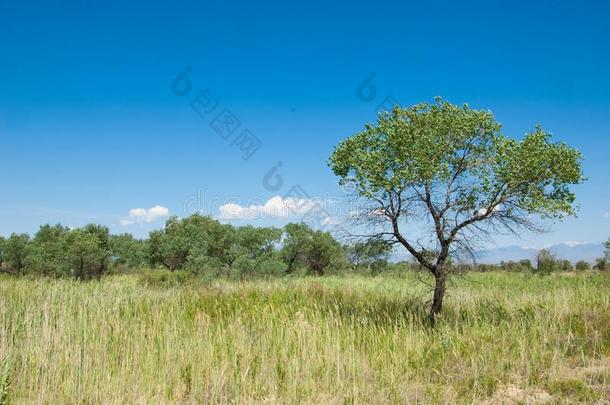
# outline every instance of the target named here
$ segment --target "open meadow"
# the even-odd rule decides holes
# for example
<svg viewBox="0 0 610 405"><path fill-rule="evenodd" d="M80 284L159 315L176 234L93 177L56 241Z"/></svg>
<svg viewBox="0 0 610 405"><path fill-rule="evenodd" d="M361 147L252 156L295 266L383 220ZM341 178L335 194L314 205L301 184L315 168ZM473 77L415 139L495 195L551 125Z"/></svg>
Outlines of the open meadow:
<svg viewBox="0 0 610 405"><path fill-rule="evenodd" d="M423 274L329 277L299 277L247 282L172 278L165 280L139 275L106 276L99 282L82 282L65 279L29 279L0 274L0 403L343 403L608 403L610 392L610 273L556 273L546 276L523 273L473 273L452 276L443 312L434 330L427 326L427 311L431 278Z"/></svg>

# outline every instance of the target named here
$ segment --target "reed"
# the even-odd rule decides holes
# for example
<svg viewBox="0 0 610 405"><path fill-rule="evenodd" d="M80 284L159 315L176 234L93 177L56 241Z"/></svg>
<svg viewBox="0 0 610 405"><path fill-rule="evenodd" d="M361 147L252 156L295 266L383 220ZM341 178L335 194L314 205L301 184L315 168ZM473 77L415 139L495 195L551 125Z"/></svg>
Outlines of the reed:
<svg viewBox="0 0 610 405"><path fill-rule="evenodd" d="M110 276L98 282L0 277L0 403L300 403L494 403L508 398L518 402L556 400L591 402L610 397L609 381L610 351L610 275L598 273L541 276L517 273L475 273L453 277L443 314L435 330L427 327L426 312L428 288L417 276L294 278L247 282L186 280L184 284L147 285L136 275Z"/></svg>

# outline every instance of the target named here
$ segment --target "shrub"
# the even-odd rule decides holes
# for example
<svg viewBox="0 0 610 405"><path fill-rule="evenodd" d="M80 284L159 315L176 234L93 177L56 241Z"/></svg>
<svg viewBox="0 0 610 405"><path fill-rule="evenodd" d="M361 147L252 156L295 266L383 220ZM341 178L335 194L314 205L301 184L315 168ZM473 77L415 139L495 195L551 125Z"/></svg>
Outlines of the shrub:
<svg viewBox="0 0 610 405"><path fill-rule="evenodd" d="M313 234L307 255L308 265L310 272L316 275L322 276L329 270L335 270L345 264L345 256L342 247L328 232L317 231Z"/></svg>
<svg viewBox="0 0 610 405"><path fill-rule="evenodd" d="M575 267L577 271L585 271L590 269L590 265L588 262L581 260L576 263Z"/></svg>
<svg viewBox="0 0 610 405"><path fill-rule="evenodd" d="M148 241L136 239L131 234L126 233L119 235L114 235L110 236L110 245L112 257L115 265L124 265L131 268L141 268L149 264L149 250Z"/></svg>
<svg viewBox="0 0 610 405"><path fill-rule="evenodd" d="M285 273L286 266L283 262L279 260L274 258L269 258L271 259L266 259L261 261L259 270L262 275L266 277L279 276Z"/></svg>
<svg viewBox="0 0 610 405"><path fill-rule="evenodd" d="M214 277L222 274L227 271L228 266L217 258L207 256L203 254L199 254L198 252L193 252L188 257L185 267L186 270L194 274L210 276Z"/></svg>
<svg viewBox="0 0 610 405"><path fill-rule="evenodd" d="M387 262L391 252L391 245L380 239L371 239L365 242L356 243L348 248L347 257L356 272L365 268L367 273L374 275L378 274L381 270L387 266Z"/></svg>
<svg viewBox="0 0 610 405"><path fill-rule="evenodd" d="M27 258L30 252L30 237L26 234L20 234L12 233L6 242L4 248L3 256L9 270L18 273L23 273Z"/></svg>
<svg viewBox="0 0 610 405"><path fill-rule="evenodd" d="M109 231L107 227L93 224L90 224L82 228L72 230L67 233L65 238L66 242L66 255L72 274L75 278L84 280L94 278L99 278L107 272L110 255Z"/></svg>
<svg viewBox="0 0 610 405"><path fill-rule="evenodd" d="M536 259L537 264L536 268L536 272L540 274L548 274L553 271L557 269L557 261L550 251L543 249L538 252Z"/></svg>
<svg viewBox="0 0 610 405"><path fill-rule="evenodd" d="M605 258L598 258L597 260L596 258L596 263L593 268L597 270L603 271L609 268L607 259Z"/></svg>
<svg viewBox="0 0 610 405"><path fill-rule="evenodd" d="M42 225L32 240L30 252L26 261L26 269L28 273L54 277L69 276L70 274L69 258L66 256L70 248L65 238L71 230L59 224L53 226L47 225Z"/></svg>
<svg viewBox="0 0 610 405"><path fill-rule="evenodd" d="M238 279L243 280L253 277L257 273L258 267L258 262L254 259L252 259L246 256L240 256L233 262L229 270L230 276Z"/></svg>
<svg viewBox="0 0 610 405"><path fill-rule="evenodd" d="M155 269L151 270L145 271L140 274L140 283L146 286L157 287L171 287L183 285L192 280L193 274L187 271L179 270L172 272L165 269Z"/></svg>
<svg viewBox="0 0 610 405"><path fill-rule="evenodd" d="M561 260L557 262L557 264L558 268L562 271L571 271L574 269L571 262L568 260Z"/></svg>
<svg viewBox="0 0 610 405"><path fill-rule="evenodd" d="M313 235L313 231L306 223L289 223L284 228L284 232L285 236L283 240L283 245L280 251L280 257L286 265L286 274L293 274L297 268L306 264L307 260L307 253L309 250Z"/></svg>

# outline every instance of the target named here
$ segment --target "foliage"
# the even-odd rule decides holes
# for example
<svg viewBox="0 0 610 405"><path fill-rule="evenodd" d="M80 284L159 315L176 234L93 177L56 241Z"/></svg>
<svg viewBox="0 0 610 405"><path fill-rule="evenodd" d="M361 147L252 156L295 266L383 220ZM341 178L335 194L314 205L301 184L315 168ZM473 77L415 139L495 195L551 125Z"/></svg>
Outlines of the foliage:
<svg viewBox="0 0 610 405"><path fill-rule="evenodd" d="M251 226L235 227L223 224L207 216L197 214L181 219L174 217L167 220L165 229L151 232L149 241L152 264L160 264L172 271L179 269L187 269L196 273L227 273L240 278L246 277L258 272L258 266L262 263L273 258L276 246L280 240L283 232L279 229L270 227L257 227Z"/></svg>
<svg viewBox="0 0 610 405"><path fill-rule="evenodd" d="M307 254L308 267L310 272L316 275L321 276L325 274L329 269L339 269L344 262L344 254L342 246L327 232L315 231L312 235L311 242Z"/></svg>
<svg viewBox="0 0 610 405"><path fill-rule="evenodd" d="M310 250L313 236L313 231L306 223L289 223L284 228L284 236L282 248L279 255L287 266L286 273L291 274L300 266L306 265L307 259L307 254Z"/></svg>
<svg viewBox="0 0 610 405"><path fill-rule="evenodd" d="M183 219L172 217L167 220L164 229L151 232L150 237L150 243L151 259L154 264L161 264L171 271L184 268L190 259L191 263L197 262L194 257L215 257L223 263L230 263L229 253L234 231L233 227L229 225L224 225L208 216L195 214Z"/></svg>
<svg viewBox="0 0 610 405"><path fill-rule="evenodd" d="M125 265L132 268L140 268L149 264L149 250L148 241L134 238L131 234L125 233L123 234L110 236L110 243L112 258L117 265Z"/></svg>
<svg viewBox="0 0 610 405"><path fill-rule="evenodd" d="M35 235L31 243L30 249L30 253L27 258L26 265L27 272L47 276L63 276L70 275L69 259L66 256L70 247L66 239L69 229L59 224L52 226L47 224L41 226L39 230Z"/></svg>
<svg viewBox="0 0 610 405"><path fill-rule="evenodd" d="M232 237L230 254L234 260L238 258L243 257L250 259L267 259L274 253L275 245L280 241L282 234L281 229L269 227L256 227L249 225L247 226L239 227L235 229Z"/></svg>
<svg viewBox="0 0 610 405"><path fill-rule="evenodd" d="M498 266L492 265L484 265L485 267L484 271L492 271L498 269L505 271L518 272L532 271L532 265L530 260L522 260L518 262L511 261L505 262L501 262Z"/></svg>
<svg viewBox="0 0 610 405"><path fill-rule="evenodd" d="M30 251L30 237L26 234L22 234L12 233L5 243L3 257L9 270L14 272L21 273L24 271L25 264Z"/></svg>
<svg viewBox="0 0 610 405"><path fill-rule="evenodd" d="M553 254L547 249L542 249L537 253L536 258L536 271L540 274L548 274L557 269L558 265L557 260Z"/></svg>
<svg viewBox="0 0 610 405"><path fill-rule="evenodd" d="M14 234L7 240L5 250L5 257L10 270L18 272L52 277L73 276L79 279L99 278L108 270L108 260L111 254L108 228L100 225L90 224L85 227L71 230L61 225L42 225L32 240L27 234Z"/></svg>
<svg viewBox="0 0 610 405"><path fill-rule="evenodd" d="M167 270L159 269L152 269L140 273L140 283L148 287L174 287L186 284L189 282L193 281L193 277L192 273L183 270L179 270L172 272L168 272Z"/></svg>
<svg viewBox="0 0 610 405"><path fill-rule="evenodd" d="M108 227L94 224L89 224L82 228L70 230L66 235L65 239L66 243L66 256L73 277L84 280L95 278L99 279L108 269L108 263L111 253Z"/></svg>
<svg viewBox="0 0 610 405"><path fill-rule="evenodd" d="M397 107L390 113L380 114L377 125L367 124L364 130L339 143L329 160L329 165L343 184L353 187L369 206L360 213L360 220L369 223L376 237L383 237L402 244L412 256L435 276L435 292L430 314L431 321L440 312L445 291L447 267L449 257L471 253L477 240L502 232L515 232L519 229L540 230L534 219L558 219L574 214L575 196L570 187L583 181L580 152L562 143L551 143L549 134L539 126L521 140L510 139L500 133L501 126L489 111L473 110L466 105L457 106L437 98L433 106L425 103L406 108ZM428 243L408 239L403 231L404 222L433 224ZM424 252L435 252L432 258L425 257Z"/></svg>
<svg viewBox="0 0 610 405"><path fill-rule="evenodd" d="M285 266L283 262L274 258L268 257L260 257L252 258L244 255L237 258L229 270L229 275L234 278L242 280L264 277L268 277L279 276L285 273Z"/></svg>
<svg viewBox="0 0 610 405"><path fill-rule="evenodd" d="M600 258L596 259L596 262L594 266L594 269L602 271L606 270L609 268L608 264L608 260L604 257L605 258Z"/></svg>
<svg viewBox="0 0 610 405"><path fill-rule="evenodd" d="M578 271L585 271L590 269L590 265L587 261L581 260L575 264L575 269Z"/></svg>
<svg viewBox="0 0 610 405"><path fill-rule="evenodd" d="M286 268L283 262L274 256L273 258L269 258L259 261L258 268L258 273L264 277L276 277L285 274L285 270Z"/></svg>
<svg viewBox="0 0 610 405"><path fill-rule="evenodd" d="M558 270L565 271L570 271L574 270L574 267L573 267L571 262L568 260L562 259L564 260L558 260L557 262L557 266Z"/></svg>
<svg viewBox="0 0 610 405"><path fill-rule="evenodd" d="M386 267L391 251L391 245L380 239L371 239L365 242L358 242L348 247L348 258L356 271L360 271L362 268L366 268L366 271L372 274L376 274Z"/></svg>

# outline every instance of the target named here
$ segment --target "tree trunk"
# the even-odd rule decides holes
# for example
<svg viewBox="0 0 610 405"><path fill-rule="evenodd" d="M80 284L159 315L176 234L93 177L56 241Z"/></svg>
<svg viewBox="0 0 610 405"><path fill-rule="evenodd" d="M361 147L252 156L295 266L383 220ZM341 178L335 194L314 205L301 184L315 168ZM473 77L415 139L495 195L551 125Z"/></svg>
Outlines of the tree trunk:
<svg viewBox="0 0 610 405"><path fill-rule="evenodd" d="M296 255L289 258L288 267L286 271L286 274L292 274L294 269L293 267L297 257Z"/></svg>
<svg viewBox="0 0 610 405"><path fill-rule="evenodd" d="M429 316L430 321L432 326L435 326L436 319L438 315L442 310L443 300L445 292L446 286L446 275L444 269L438 268L435 277L435 285L433 301L430 311Z"/></svg>

